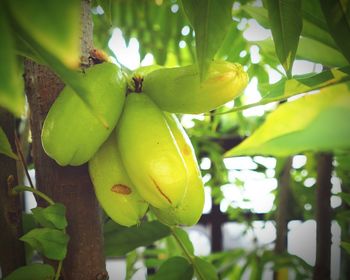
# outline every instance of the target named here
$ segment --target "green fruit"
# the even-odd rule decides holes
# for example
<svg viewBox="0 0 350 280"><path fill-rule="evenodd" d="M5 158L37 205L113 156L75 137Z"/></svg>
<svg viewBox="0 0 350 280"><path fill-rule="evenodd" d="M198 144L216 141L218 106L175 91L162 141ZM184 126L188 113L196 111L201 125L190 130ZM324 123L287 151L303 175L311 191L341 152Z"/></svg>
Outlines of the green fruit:
<svg viewBox="0 0 350 280"><path fill-rule="evenodd" d="M165 113L168 124L176 140L185 161L188 172L189 180L187 190L181 203L176 207L170 207L167 209L159 209L152 207L152 210L156 215L160 221L168 225L181 225L190 226L196 224L200 218L204 207L204 187L202 178L193 147L185 131L174 114Z"/></svg>
<svg viewBox="0 0 350 280"><path fill-rule="evenodd" d="M156 65L151 65L139 67L136 71L135 69L134 76L137 77L143 77L156 70L162 69L164 67L159 65L154 64Z"/></svg>
<svg viewBox="0 0 350 280"><path fill-rule="evenodd" d="M239 96L248 83L248 76L241 65L237 63L231 63L223 61L216 61L211 63L207 78L201 84L199 74L196 65L172 68L165 68L153 71L145 76L143 82L143 91L163 110L175 113L184 113L195 114L207 112L230 101Z"/></svg>
<svg viewBox="0 0 350 280"><path fill-rule="evenodd" d="M155 207L160 208L166 208L170 206L176 207L182 199L187 187L188 179L186 164L166 121L163 113L154 103L149 97L143 94L132 93L127 96L123 113L120 119L117 129L117 140L124 165L139 194L148 202Z"/></svg>
<svg viewBox="0 0 350 280"><path fill-rule="evenodd" d="M95 192L100 205L111 219L119 224L126 226L131 226L139 223L140 220L144 215L149 205L140 197L127 174L122 162L120 158L120 154L118 150L114 133L113 132L109 138L101 147L89 162L89 174L94 186Z"/></svg>
<svg viewBox="0 0 350 280"><path fill-rule="evenodd" d="M70 87L66 86L59 95L50 109L43 126L41 138L43 147L46 153L58 163L63 166L68 165L77 166L87 162L95 153L102 144L108 137L118 121L125 100L126 82L120 70L116 65L109 63L103 63L92 67L86 70L82 74L84 82L88 85L89 90L86 97L93 104L97 104L98 112L106 121L109 127L104 127L98 119L92 113Z"/></svg>

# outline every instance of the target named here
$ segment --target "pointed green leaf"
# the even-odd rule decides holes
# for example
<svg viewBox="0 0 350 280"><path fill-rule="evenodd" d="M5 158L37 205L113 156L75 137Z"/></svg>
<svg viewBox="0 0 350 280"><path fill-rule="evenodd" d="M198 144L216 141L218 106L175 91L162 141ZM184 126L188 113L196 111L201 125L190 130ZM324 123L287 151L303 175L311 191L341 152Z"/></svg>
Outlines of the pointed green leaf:
<svg viewBox="0 0 350 280"><path fill-rule="evenodd" d="M43 226L49 228L63 229L67 227L67 221L65 216L66 212L66 209L64 205L59 203L55 203L54 205L51 205L45 208L38 207L31 209L36 220L39 223Z"/></svg>
<svg viewBox="0 0 350 280"><path fill-rule="evenodd" d="M203 259L198 257L195 257L194 261L195 265L195 271L197 278L197 279L204 280L217 280L219 279L214 266L210 263Z"/></svg>
<svg viewBox="0 0 350 280"><path fill-rule="evenodd" d="M14 159L17 160L17 158L16 154L14 154L11 148L11 146L6 135L1 127L0 128L0 154L5 154L5 155Z"/></svg>
<svg viewBox="0 0 350 280"><path fill-rule="evenodd" d="M169 235L171 230L166 226L156 221L151 222L146 222L130 227L123 227L119 225L112 222L107 223L107 228L105 229L104 238L105 244L104 242L105 254L107 256L122 256L138 247L143 246L147 246L152 244L156 241Z"/></svg>
<svg viewBox="0 0 350 280"><path fill-rule="evenodd" d="M302 9L303 19L301 35L304 37L307 37L320 42L328 46L336 49L336 45L333 39L330 35L324 18L319 5L318 0L309 0L302 3ZM260 7L249 5L242 6L242 10L248 14L249 16L258 21L259 24L265 28L270 29L271 27L271 23L269 20L267 11L264 7Z"/></svg>
<svg viewBox="0 0 350 280"><path fill-rule="evenodd" d="M1 2L0 7L0 34L1 38L0 51L0 106L5 108L14 114L14 115L19 116L24 113L24 103L25 105L23 80L19 71L17 64L16 56L14 48L14 41L10 27L8 23L8 20L3 8L3 4Z"/></svg>
<svg viewBox="0 0 350 280"><path fill-rule="evenodd" d="M281 105L273 112L268 116L264 124L259 127L254 133L239 145L226 153L225 156L250 155L254 155L258 154L262 155L287 156L308 151L325 151L350 150L350 121L350 89L349 91L350 82L322 89L319 94L312 94Z"/></svg>
<svg viewBox="0 0 350 280"><path fill-rule="evenodd" d="M208 68L210 62L220 47L223 42L231 24L232 24L232 18L231 14L232 8L232 0L182 0L182 5L187 16L195 32L196 47L197 61L199 68L201 79L205 78Z"/></svg>
<svg viewBox="0 0 350 280"><path fill-rule="evenodd" d="M30 279L41 280L47 280L54 279L55 272L52 266L46 264L42 264L37 263L24 266L20 267L3 279L6 280L26 280Z"/></svg>
<svg viewBox="0 0 350 280"><path fill-rule="evenodd" d="M349 41L350 35L350 1L346 0L335 0L331 1L327 0L320 0L321 7L327 23L328 27L333 38L337 44L339 48L347 59L350 63L350 39Z"/></svg>
<svg viewBox="0 0 350 280"><path fill-rule="evenodd" d="M179 280L177 279L186 280L191 280L194 272L192 265L190 265L186 259L182 257L172 257L164 262L161 266L156 274L150 277L149 276L149 280Z"/></svg>
<svg viewBox="0 0 350 280"><path fill-rule="evenodd" d="M67 251L67 245L69 240L69 236L65 233L59 230L46 228L42 228L38 229L34 229L29 232L19 239L27 243L35 249L42 253L45 256L50 259L57 260L62 260L65 258Z"/></svg>
<svg viewBox="0 0 350 280"><path fill-rule="evenodd" d="M44 1L38 0L8 0L7 4L16 23L23 31L48 52L61 61L66 67L74 69L78 67L80 62L80 37L81 33L80 22L80 9L81 1L77 0Z"/></svg>
<svg viewBox="0 0 350 280"><path fill-rule="evenodd" d="M277 55L288 76L291 76L292 67L295 56L298 46L299 38L302 28L302 23L301 0L282 0L278 1L272 0L267 0L266 2L267 4L268 14L271 24L271 29Z"/></svg>

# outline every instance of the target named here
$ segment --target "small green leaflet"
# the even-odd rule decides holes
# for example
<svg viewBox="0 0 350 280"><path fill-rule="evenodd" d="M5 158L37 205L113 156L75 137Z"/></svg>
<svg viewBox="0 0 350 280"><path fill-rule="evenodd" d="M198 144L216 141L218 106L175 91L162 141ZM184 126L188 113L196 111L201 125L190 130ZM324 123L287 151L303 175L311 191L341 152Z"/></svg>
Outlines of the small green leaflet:
<svg viewBox="0 0 350 280"><path fill-rule="evenodd" d="M5 108L15 115L20 117L24 112L24 104L25 104L23 80L20 73L18 68L17 63L14 45L14 39L12 35L12 31L8 22L7 15L6 16L3 6L3 2L0 5L0 34L1 38L0 51L0 106Z"/></svg>
<svg viewBox="0 0 350 280"><path fill-rule="evenodd" d="M350 121L350 92L349 88L350 84L349 82L321 89L320 93L308 95L291 102L280 105L277 109L268 116L264 124L259 127L254 133L239 145L226 153L226 157L242 155L270 155L280 157L287 156L309 151L317 152L324 151L341 151L350 149Z"/></svg>
<svg viewBox="0 0 350 280"><path fill-rule="evenodd" d="M17 160L17 158L16 154L14 154L11 148L11 146L6 135L1 127L0 128L0 154L5 154L5 155L14 159Z"/></svg>
<svg viewBox="0 0 350 280"><path fill-rule="evenodd" d="M217 280L219 279L214 266L210 263L203 259L199 257L195 257L194 260L195 270L196 268L195 273L197 277L197 279L204 280Z"/></svg>
<svg viewBox="0 0 350 280"><path fill-rule="evenodd" d="M43 227L61 229L61 230L66 228L68 224L65 216L66 210L64 205L59 203L55 203L54 205L51 205L45 208L38 207L31 209L31 210L36 221L42 225Z"/></svg>
<svg viewBox="0 0 350 280"><path fill-rule="evenodd" d="M185 258L177 256L178 257L174 257L170 258L163 263L156 274L150 277L149 276L149 280L179 280L177 279L186 280L191 280L194 272L193 267Z"/></svg>
<svg viewBox="0 0 350 280"><path fill-rule="evenodd" d="M181 228L179 227L177 227L173 229L175 234L177 238L179 238L181 242L186 248L186 250L192 254L194 254L194 248L192 243L187 232Z"/></svg>
<svg viewBox="0 0 350 280"><path fill-rule="evenodd" d="M271 29L275 46L276 53L280 61L286 72L288 77L291 77L292 67L298 46L299 38L302 28L302 23L301 0L281 0L277 1L273 0L267 0L266 2L268 11L268 15L271 23Z"/></svg>
<svg viewBox="0 0 350 280"><path fill-rule="evenodd" d="M36 263L35 264L31 264L26 266L23 266L17 269L11 273L11 274L4 278L4 280L21 280L28 279L43 280L47 280L54 279L55 272L52 266L46 264L42 264Z"/></svg>
<svg viewBox="0 0 350 280"><path fill-rule="evenodd" d="M187 16L195 32L197 63L198 63L201 80L205 78L208 70L209 64L220 47L223 42L232 22L232 15L231 17L233 1L231 0L182 0L182 5Z"/></svg>
<svg viewBox="0 0 350 280"><path fill-rule="evenodd" d="M147 246L152 244L156 241L169 235L171 230L166 226L157 221L153 221L151 222L146 222L130 227L124 227L117 224L113 222L110 222L105 225L104 240L105 256L122 256L138 247L143 246Z"/></svg>
<svg viewBox="0 0 350 280"><path fill-rule="evenodd" d="M38 228L32 230L20 238L20 240L25 242L35 249L36 249L49 259L56 260L62 260L65 258L67 251L67 245L69 240L69 236L65 233L59 230L47 228Z"/></svg>

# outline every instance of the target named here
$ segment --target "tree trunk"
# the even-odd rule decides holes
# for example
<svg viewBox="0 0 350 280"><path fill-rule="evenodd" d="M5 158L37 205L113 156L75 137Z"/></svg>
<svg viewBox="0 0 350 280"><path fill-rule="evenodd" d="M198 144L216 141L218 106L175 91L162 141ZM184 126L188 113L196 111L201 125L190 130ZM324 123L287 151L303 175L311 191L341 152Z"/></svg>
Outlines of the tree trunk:
<svg viewBox="0 0 350 280"><path fill-rule="evenodd" d="M286 160L283 168L278 180L278 207L276 213L276 233L275 254L281 254L287 252L287 248L288 244L287 240L288 230L288 215L290 199L291 196L290 183L291 176L290 173L292 165L292 156ZM274 279L288 279L288 271L286 268L282 268L274 273Z"/></svg>
<svg viewBox="0 0 350 280"><path fill-rule="evenodd" d="M316 199L316 221L317 225L316 250L316 261L313 278L315 280L326 280L330 279L331 251L331 208L330 204L331 188L332 160L332 154L320 154L318 157L317 180Z"/></svg>
<svg viewBox="0 0 350 280"><path fill-rule="evenodd" d="M68 226L67 231L70 237L67 255L63 263L63 279L82 279L86 280L93 279L103 280L108 278L105 266L105 259L103 253L103 240L100 211L89 176L87 164L77 167L62 167L46 155L41 145L41 131L44 120L52 104L64 86L57 76L45 66L39 65L31 61L25 61L25 78L26 88L31 114L30 118L33 144L33 152L36 175L37 188L51 197L57 202L64 204L67 209ZM89 0L82 0L82 7L82 55L82 63L87 64L89 52L92 48L92 23Z"/></svg>
<svg viewBox="0 0 350 280"><path fill-rule="evenodd" d="M24 244L19 239L22 234L22 204L21 197L18 193L17 195L11 194L11 188L17 185L17 167L16 160L10 158L0 153L0 223L1 227L0 234L0 263L3 278L18 267L25 265L25 261ZM2 127L12 147L12 151L16 151L15 146L15 119L11 114L0 109L0 127Z"/></svg>

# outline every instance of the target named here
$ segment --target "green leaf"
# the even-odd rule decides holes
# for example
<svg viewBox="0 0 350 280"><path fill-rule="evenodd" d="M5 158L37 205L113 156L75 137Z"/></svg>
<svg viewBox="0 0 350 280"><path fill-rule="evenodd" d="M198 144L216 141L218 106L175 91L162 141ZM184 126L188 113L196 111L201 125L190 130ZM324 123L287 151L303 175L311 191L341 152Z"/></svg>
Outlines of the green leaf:
<svg viewBox="0 0 350 280"><path fill-rule="evenodd" d="M9 25L8 20L3 8L3 3L0 3L0 34L1 38L0 51L0 106L5 108L17 116L21 116L24 112L24 103L25 105L23 80L19 71L17 64L16 55L14 49L14 40L12 36L12 32Z"/></svg>
<svg viewBox="0 0 350 280"><path fill-rule="evenodd" d="M146 222L130 227L123 227L111 222L107 223L107 227L104 234L104 240L105 242L104 247L106 256L122 256L138 247L143 246L148 246L152 244L156 241L169 235L171 230L166 226L156 221L151 222Z"/></svg>
<svg viewBox="0 0 350 280"><path fill-rule="evenodd" d="M37 263L24 266L20 267L3 279L6 280L46 280L53 279L55 274L55 272L52 266L46 264L42 264Z"/></svg>
<svg viewBox="0 0 350 280"><path fill-rule="evenodd" d="M346 0L336 0L332 1L326 0L320 0L321 7L327 23L328 27L333 38L337 44L339 48L347 59L350 63L350 40L349 42L350 34L350 1Z"/></svg>
<svg viewBox="0 0 350 280"><path fill-rule="evenodd" d="M349 254L350 256L350 243L348 242L343 242L342 240L341 245L341 247L346 250L347 254Z"/></svg>
<svg viewBox="0 0 350 280"><path fill-rule="evenodd" d="M299 76L295 76L293 79L289 79L283 78L276 83L271 85L270 83L261 84L259 88L262 95L262 99L256 103L252 103L241 106L235 107L234 108L224 112L224 114L231 112L241 111L255 106L267 104L273 102L284 100L292 96L320 89L328 86L335 85L347 82L350 80L350 67L337 68L331 69L311 76L308 74Z"/></svg>
<svg viewBox="0 0 350 280"><path fill-rule="evenodd" d="M48 52L57 58L68 68L75 69L79 66L80 60L80 37L81 33L80 22L80 7L81 1L77 0L45 1L37 0L10 0L6 1L12 16L15 22L23 31Z"/></svg>
<svg viewBox="0 0 350 280"><path fill-rule="evenodd" d="M349 65L345 58L339 51L320 42L306 37L301 37L299 40L299 45L296 56L298 60L299 59L307 60L324 65L330 67L341 67ZM257 44L261 49L262 53L266 55L275 56L275 51L272 39L267 39L262 41L255 41L254 44Z"/></svg>
<svg viewBox="0 0 350 280"><path fill-rule="evenodd" d="M64 205L59 203L55 203L54 205L51 205L45 208L37 207L30 210L33 212L34 217L38 223L40 223L43 227L61 229L65 229L67 226L67 221L65 216L66 212L66 209Z"/></svg>
<svg viewBox="0 0 350 280"><path fill-rule="evenodd" d="M25 213L23 211L22 216L22 222L23 234L24 234L37 227L37 225L33 216L33 214ZM26 243L25 244L25 253L26 263L31 263L33 258L34 252L34 250L31 246Z"/></svg>
<svg viewBox="0 0 350 280"><path fill-rule="evenodd" d="M223 42L232 22L231 9L232 11L232 0L182 0L182 5L187 16L195 32L196 49L197 61L199 68L201 80L203 80L206 76L210 62L220 47Z"/></svg>
<svg viewBox="0 0 350 280"><path fill-rule="evenodd" d="M292 67L293 63L298 46L299 38L302 28L301 0L282 0L278 1L272 0L267 0L266 2L267 4L268 14L271 24L271 29L277 55L288 76L291 77Z"/></svg>
<svg viewBox="0 0 350 280"><path fill-rule="evenodd" d="M195 272L198 279L202 280L217 280L219 279L214 266L210 263L203 259L198 257L195 257L194 260L195 268L196 268Z"/></svg>
<svg viewBox="0 0 350 280"><path fill-rule="evenodd" d="M320 89L324 87L338 84L346 82L350 80L350 66L338 69L334 68L311 76L308 74L303 76L295 77L292 79L282 79L276 83L271 85L267 84L263 86L264 90L262 90L263 100L267 102L268 101L272 101L277 98L285 97L289 97L297 94L304 93L314 90Z"/></svg>
<svg viewBox="0 0 350 280"><path fill-rule="evenodd" d="M186 280L191 280L194 272L192 265L188 263L188 262L185 258L176 256L178 257L174 257L170 258L163 263L156 274L150 277L149 276L149 280L179 280L177 279Z"/></svg>
<svg viewBox="0 0 350 280"><path fill-rule="evenodd" d="M59 230L46 228L42 228L38 229L34 229L29 232L19 239L27 243L35 249L36 249L48 258L55 260L62 260L65 258L67 251L67 247L69 236L65 233Z"/></svg>
<svg viewBox="0 0 350 280"><path fill-rule="evenodd" d="M138 256L136 250L129 252L126 256L126 273L125 280L130 280L132 277L137 271L137 270L135 267L135 265L138 259Z"/></svg>
<svg viewBox="0 0 350 280"><path fill-rule="evenodd" d="M350 83L344 83L335 86L324 88L317 94L312 94L281 105L267 117L265 123L258 128L254 133L239 145L226 153L225 157L241 155L262 155L287 156L308 151L329 151L346 150L350 149L350 121L350 93L349 89Z"/></svg>
<svg viewBox="0 0 350 280"><path fill-rule="evenodd" d="M192 243L187 232L181 228L180 227L176 227L175 229L174 227L174 232L177 238L179 238L181 243L185 246L186 250L191 254L194 254L194 248Z"/></svg>
<svg viewBox="0 0 350 280"><path fill-rule="evenodd" d="M325 21L319 5L318 0L309 0L302 2L302 9L303 19L301 35L308 38L318 41L328 46L336 49L336 45L329 33ZM259 24L265 28L270 29L271 25L268 16L267 10L263 7L258 7L250 5L244 5L241 9L249 15L249 16L258 21Z"/></svg>
<svg viewBox="0 0 350 280"><path fill-rule="evenodd" d="M349 207L350 205L350 194L343 192L339 193L336 195L339 196Z"/></svg>
<svg viewBox="0 0 350 280"><path fill-rule="evenodd" d="M17 158L16 154L14 154L11 148L11 146L5 133L1 127L0 128L0 154L3 154L7 156L16 160L17 160Z"/></svg>

